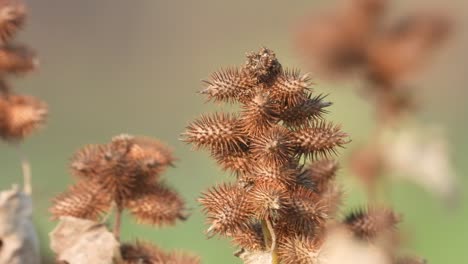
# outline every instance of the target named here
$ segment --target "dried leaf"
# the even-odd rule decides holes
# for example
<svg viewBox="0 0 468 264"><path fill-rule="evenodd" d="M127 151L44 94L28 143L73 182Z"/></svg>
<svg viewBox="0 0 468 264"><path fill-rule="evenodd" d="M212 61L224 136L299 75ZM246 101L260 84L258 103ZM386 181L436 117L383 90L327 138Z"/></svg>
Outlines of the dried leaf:
<svg viewBox="0 0 468 264"><path fill-rule="evenodd" d="M56 253L58 261L62 261L71 264L95 263L104 264L113 264L115 260L120 258L120 245L112 233L108 231L105 225L93 221L71 217L61 217L58 225L49 235L51 242L51 249Z"/></svg>
<svg viewBox="0 0 468 264"><path fill-rule="evenodd" d="M22 264L26 263L35 264L40 262L38 239L32 221L32 202L31 197L19 191L18 186L13 186L12 189L0 192L0 240L1 244L0 259L0 264Z"/></svg>

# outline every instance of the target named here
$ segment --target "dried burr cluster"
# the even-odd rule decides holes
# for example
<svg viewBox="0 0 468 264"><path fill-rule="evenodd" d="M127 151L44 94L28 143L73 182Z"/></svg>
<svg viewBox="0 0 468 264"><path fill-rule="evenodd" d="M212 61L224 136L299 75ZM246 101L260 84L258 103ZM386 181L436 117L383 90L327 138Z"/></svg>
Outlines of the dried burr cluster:
<svg viewBox="0 0 468 264"><path fill-rule="evenodd" d="M10 143L14 143L18 144L44 124L47 116L47 105L41 100L31 96L18 94L11 90L8 80L9 76L17 76L26 74L36 69L38 65L38 61L35 52L28 47L14 42L16 35L25 22L27 13L25 4L18 0L1 0L0 3L0 138ZM31 192L30 173L29 164L25 157L22 157L25 190L26 194Z"/></svg>
<svg viewBox="0 0 468 264"><path fill-rule="evenodd" d="M29 96L17 94L11 90L7 82L8 77L14 75L19 75L31 72L37 68L38 62L35 52L26 46L14 43L13 39L16 35L19 29L23 26L26 16L26 7L21 1L11 0L2 0L0 3L0 137L11 142L17 142L22 140L36 130L40 125L44 123L47 112L47 107L45 103L36 98Z"/></svg>
<svg viewBox="0 0 468 264"><path fill-rule="evenodd" d="M183 135L185 141L194 144L196 148L207 148L223 169L234 172L237 182L223 184L206 191L199 200L207 216L209 225L208 233L230 237L233 243L242 248L237 254L247 263L271 263L296 264L323 263L321 250L327 239L328 230L332 222L343 227L363 240L370 241L385 231L393 231L398 219L390 210L375 208L352 214L341 223L334 221L341 199L342 192L334 180L338 166L337 162L328 159L331 154L348 142L347 136L339 127L324 120L325 108L332 104L324 101L324 96L311 94L309 78L298 71L284 70L271 50L263 48L257 53L247 54L247 61L242 67L216 72L207 82L207 87L200 92L215 102L241 103L242 111L238 114L216 114L204 116L190 124Z"/></svg>
<svg viewBox="0 0 468 264"><path fill-rule="evenodd" d="M157 226L173 225L178 220L185 220L188 216L185 210L185 204L179 195L159 179L167 167L173 164L174 159L170 150L160 142L146 137L137 137L126 135L121 135L113 138L109 144L88 145L78 151L71 160L71 173L80 180L66 192L56 197L50 210L55 218L71 216L72 217L97 221L103 220L103 214L108 213L113 208L115 209L114 236L119 240L122 210L127 209L139 222ZM168 254L149 244L139 242L135 244L122 244L121 249L123 263L199 263L196 258L172 253Z"/></svg>

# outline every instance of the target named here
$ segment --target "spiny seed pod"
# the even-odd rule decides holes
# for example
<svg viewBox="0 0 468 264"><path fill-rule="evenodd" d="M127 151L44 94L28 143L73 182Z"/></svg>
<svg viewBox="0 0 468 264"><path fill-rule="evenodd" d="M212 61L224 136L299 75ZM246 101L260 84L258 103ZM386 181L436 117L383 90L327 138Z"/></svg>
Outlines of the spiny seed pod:
<svg viewBox="0 0 468 264"><path fill-rule="evenodd" d="M287 189L279 182L269 181L259 181L258 183L256 182L252 188L247 192L248 200L252 209L257 219L264 219L268 217L275 217L279 213L283 211L284 212L287 205L288 195Z"/></svg>
<svg viewBox="0 0 468 264"><path fill-rule="evenodd" d="M344 220L344 224L346 224L355 235L356 237L367 240L371 240L375 238L384 232L395 232L396 224L400 222L400 217L391 210L386 208L369 207L365 209L360 209L350 213Z"/></svg>
<svg viewBox="0 0 468 264"><path fill-rule="evenodd" d="M29 72L37 68L38 62L35 52L25 46L20 46L6 45L0 47L0 73L4 74L7 73L12 73L16 74Z"/></svg>
<svg viewBox="0 0 468 264"><path fill-rule="evenodd" d="M262 163L258 163L256 166L252 166L251 174L257 181L276 182L277 184L281 184L285 186L291 186L294 182L295 177L298 172L299 171L292 166L284 165L270 165L268 166Z"/></svg>
<svg viewBox="0 0 468 264"><path fill-rule="evenodd" d="M327 209L326 205L321 201L319 196L311 191L303 187L298 187L291 195L285 216L286 216L284 220L289 223L297 230L301 230L304 232L311 232L318 228L322 227L326 221L329 217L327 213ZM295 216L293 217L287 217L289 216Z"/></svg>
<svg viewBox="0 0 468 264"><path fill-rule="evenodd" d="M72 186L71 186L67 192L61 194L54 198L53 205L50 209L50 211L55 219L64 216L69 216L97 221L101 216L104 213L110 208L111 201L108 196L102 193L99 185L92 181L84 181Z"/></svg>
<svg viewBox="0 0 468 264"><path fill-rule="evenodd" d="M249 205L250 205L245 192L237 186L224 184L213 188L207 192L203 193L202 197L198 201L204 206L204 210L208 217L209 222L211 226L208 228L207 233L212 232L224 234L236 232L247 227L247 223L252 215L252 211Z"/></svg>
<svg viewBox="0 0 468 264"><path fill-rule="evenodd" d="M298 177L299 182L304 185L311 187L316 193L320 194L324 192L327 188L330 181L334 179L335 176L338 169L338 164L335 160L330 160L324 159L326 160L320 160L313 163Z"/></svg>
<svg viewBox="0 0 468 264"><path fill-rule="evenodd" d="M303 102L308 98L306 92L309 88L310 84L310 79L307 74L302 76L298 70L294 70L292 71L285 71L280 74L277 79L274 85L271 89L271 96L276 100L282 103L288 107L294 107Z"/></svg>
<svg viewBox="0 0 468 264"><path fill-rule="evenodd" d="M278 107L277 103L273 100L269 98L266 94L261 93L253 97L251 101L246 103L242 105L243 110L241 114L240 121L240 125L242 130L246 133L253 136L264 132L270 128L279 121L277 111Z"/></svg>
<svg viewBox="0 0 468 264"><path fill-rule="evenodd" d="M279 166L288 164L291 158L294 154L294 145L291 144L291 136L289 130L281 126L275 126L264 134L258 136L252 139L251 146L253 157L268 166L273 166L277 165Z"/></svg>
<svg viewBox="0 0 468 264"><path fill-rule="evenodd" d="M266 48L262 48L258 53L256 52L246 53L247 61L245 64L244 68L256 78L257 82L266 84L271 83L275 81L277 76L281 73L282 68L276 57L275 53L273 51Z"/></svg>
<svg viewBox="0 0 468 264"><path fill-rule="evenodd" d="M46 104L38 99L30 96L18 95L9 95L7 96L0 96L0 137L9 141L19 141L30 135L43 125L46 119L48 110Z"/></svg>
<svg viewBox="0 0 468 264"><path fill-rule="evenodd" d="M297 237L288 238L281 240L278 247L278 254L280 258L284 264L319 264L318 254L320 247L317 242L309 238L300 236L295 236Z"/></svg>
<svg viewBox="0 0 468 264"><path fill-rule="evenodd" d="M304 126L304 125L322 118L323 113L324 114L328 112L324 109L332 104L331 102L324 102L325 95L320 95L313 97L310 94L307 99L293 107L286 108L280 115L280 119L284 122L285 125L294 128Z"/></svg>
<svg viewBox="0 0 468 264"><path fill-rule="evenodd" d="M129 151L127 160L128 159L135 162L135 166L145 174L152 176L157 176L161 174L169 166L173 166L174 158L170 149L159 141L146 137L135 137L131 140L132 146Z"/></svg>
<svg viewBox="0 0 468 264"><path fill-rule="evenodd" d="M97 145L86 145L76 152L72 158L70 163L70 167L72 174L78 177L85 178L89 177L93 178L99 177L103 170L106 165L106 150L105 146Z"/></svg>
<svg viewBox="0 0 468 264"><path fill-rule="evenodd" d="M348 143L347 134L341 131L340 127L329 123L321 122L309 127L299 129L291 133L291 142L297 149L299 153L313 158L326 157L336 152L335 147L344 147L344 144Z"/></svg>
<svg viewBox="0 0 468 264"><path fill-rule="evenodd" d="M343 204L343 200L344 192L341 186L336 183L333 182L328 184L326 188L320 195L321 195L320 202L324 204L326 208L326 214L327 214L329 218L335 218L341 205Z"/></svg>
<svg viewBox="0 0 468 264"><path fill-rule="evenodd" d="M136 197L129 199L125 205L140 223L143 223L160 226L167 225L174 225L177 220L184 220L188 217L185 212L185 204L178 194L162 184L153 185L154 186L149 186L141 190Z"/></svg>
<svg viewBox="0 0 468 264"><path fill-rule="evenodd" d="M0 40L5 43L12 39L16 34L19 28L23 26L26 18L26 6L21 1L17 0L2 0L0 3Z"/></svg>
<svg viewBox="0 0 468 264"><path fill-rule="evenodd" d="M226 152L241 151L246 144L239 126L238 119L234 116L226 114L216 114L212 116L203 116L198 120L189 125L184 135L184 141L195 144L196 147L207 147L212 150L224 153Z"/></svg>
<svg viewBox="0 0 468 264"><path fill-rule="evenodd" d="M240 101L251 96L251 89L255 86L255 82L252 80L252 76L249 75L248 72L241 70L237 68L231 68L233 69L222 70L213 74L209 80L204 81L208 86L199 93L207 95L208 99L217 102L233 102Z"/></svg>
<svg viewBox="0 0 468 264"><path fill-rule="evenodd" d="M260 223L256 222L248 223L248 226L244 230L236 232L231 235L233 243L243 248L254 251L260 251L265 249L265 245L264 236L262 232L262 228Z"/></svg>
<svg viewBox="0 0 468 264"><path fill-rule="evenodd" d="M229 170L233 172L237 176L251 172L252 162L253 160L251 156L250 152L245 151L226 154L222 152L218 152L214 151L212 155L224 171L225 170Z"/></svg>

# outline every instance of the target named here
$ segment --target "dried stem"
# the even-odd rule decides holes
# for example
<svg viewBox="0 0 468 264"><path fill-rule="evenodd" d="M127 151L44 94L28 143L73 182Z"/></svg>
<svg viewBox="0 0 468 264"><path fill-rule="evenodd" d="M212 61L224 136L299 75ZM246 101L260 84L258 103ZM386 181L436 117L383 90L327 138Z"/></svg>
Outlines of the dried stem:
<svg viewBox="0 0 468 264"><path fill-rule="evenodd" d="M278 256L276 250L277 252L277 246L276 235L272 224L271 219L267 218L263 220L262 219L261 225L262 223L262 230L264 237L265 243L265 247L271 246L270 247L272 259L272 264L279 264Z"/></svg>
<svg viewBox="0 0 468 264"><path fill-rule="evenodd" d="M122 217L122 213L123 209L121 206L117 205L115 207L115 217L114 228L113 232L115 237L117 240L118 241L120 241L120 236Z"/></svg>
<svg viewBox="0 0 468 264"><path fill-rule="evenodd" d="M24 193L31 195L32 193L32 184L31 167L29 161L27 157L22 151L20 145L18 144L17 146L18 152L20 156L23 178Z"/></svg>

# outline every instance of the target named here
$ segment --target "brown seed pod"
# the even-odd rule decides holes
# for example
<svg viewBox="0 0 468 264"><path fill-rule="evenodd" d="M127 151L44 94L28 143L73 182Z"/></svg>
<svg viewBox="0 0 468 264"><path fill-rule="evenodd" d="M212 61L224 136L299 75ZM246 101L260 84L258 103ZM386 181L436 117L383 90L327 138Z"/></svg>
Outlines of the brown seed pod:
<svg viewBox="0 0 468 264"><path fill-rule="evenodd" d="M298 180L299 184L306 186L313 189L319 195L323 193L327 188L329 184L335 177L338 169L338 165L337 161L324 159L325 160L320 160L313 163L302 173L298 176Z"/></svg>
<svg viewBox="0 0 468 264"><path fill-rule="evenodd" d="M282 66L277 59L275 53L271 50L267 48L262 47L259 52L255 52L247 53L247 60L244 66L244 69L255 77L257 82L263 84L269 85L275 81L277 76L281 73Z"/></svg>
<svg viewBox="0 0 468 264"><path fill-rule="evenodd" d="M101 145L86 145L77 151L73 156L70 163L70 167L73 174L78 177L85 178L98 178L104 169L104 166L108 165L105 154L106 154L106 148Z"/></svg>
<svg viewBox="0 0 468 264"><path fill-rule="evenodd" d="M315 264L319 263L318 257L320 248L320 246L317 241L307 237L301 236L295 236L287 238L280 240L278 247L278 255L281 263L288 264Z"/></svg>
<svg viewBox="0 0 468 264"><path fill-rule="evenodd" d="M7 73L14 73L16 74L29 72L36 69L38 65L38 61L36 57L36 53L27 47L18 45L5 45L0 47L0 73L4 74Z"/></svg>
<svg viewBox="0 0 468 264"><path fill-rule="evenodd" d="M232 69L221 70L213 74L209 80L204 81L208 86L199 93L207 95L208 99L217 102L233 102L242 101L246 100L252 96L252 89L256 86L256 82L255 78L246 71L236 68L230 68Z"/></svg>
<svg viewBox="0 0 468 264"><path fill-rule="evenodd" d="M18 29L22 27L25 21L26 17L26 7L22 1L18 0L2 0L0 3L0 38L3 43L10 41L17 33Z"/></svg>
<svg viewBox="0 0 468 264"><path fill-rule="evenodd" d="M344 193L343 189L339 184L332 182L330 182L326 188L321 194L320 203L321 203L325 205L327 214L329 218L336 218L338 212L340 208L343 203L343 199Z"/></svg>
<svg viewBox="0 0 468 264"><path fill-rule="evenodd" d="M288 164L284 165L266 165L260 162L261 163L251 164L251 176L257 181L262 182L260 181L267 182L274 182L283 186L288 187L295 183L296 176L300 171L294 167L295 163L288 166Z"/></svg>
<svg viewBox="0 0 468 264"><path fill-rule="evenodd" d="M110 208L111 202L109 196L102 192L99 184L93 181L83 181L70 187L69 190L57 196L53 201L53 205L50 209L50 211L55 219L56 219L62 216L69 216L97 221L103 213L107 212Z"/></svg>
<svg viewBox="0 0 468 264"><path fill-rule="evenodd" d="M241 247L253 251L260 251L265 250L265 243L261 225L259 222L250 222L244 230L236 232L230 235L233 243Z"/></svg>
<svg viewBox="0 0 468 264"><path fill-rule="evenodd" d="M253 138L250 145L252 153L254 158L267 166L280 166L288 164L294 155L294 146L291 142L291 138L290 131L283 127L278 125L269 130L265 133Z"/></svg>
<svg viewBox="0 0 468 264"><path fill-rule="evenodd" d="M8 95L6 96L0 96L0 137L9 141L19 141L30 135L43 125L46 119L48 110L46 104L38 99L30 96L18 95Z"/></svg>
<svg viewBox="0 0 468 264"><path fill-rule="evenodd" d="M288 202L289 203L285 215L284 221L290 224L295 230L299 230L305 233L312 232L318 228L323 227L326 221L329 217L327 213L327 208L325 203L321 201L319 196L310 190L303 187L299 187L291 193Z"/></svg>
<svg viewBox="0 0 468 264"><path fill-rule="evenodd" d="M142 189L133 197L132 197L127 200L125 205L136 218L141 223L160 226L167 225L174 225L177 220L184 220L188 217L185 211L185 204L178 194L164 185L160 184L154 184Z"/></svg>
<svg viewBox="0 0 468 264"><path fill-rule="evenodd" d="M340 127L330 123L318 122L312 126L299 129L291 133L291 143L296 147L299 154L303 154L313 158L326 157L330 155L330 153L336 153L336 147L342 147L349 142L347 134L341 131Z"/></svg>
<svg viewBox="0 0 468 264"><path fill-rule="evenodd" d="M203 116L189 125L183 135L185 142L193 143L196 147L201 148L203 147L211 149L213 151L224 153L236 151L242 151L246 144L240 129L238 119L237 117L227 114L216 114L211 116Z"/></svg>
<svg viewBox="0 0 468 264"><path fill-rule="evenodd" d="M126 158L129 163L134 163L133 167L134 167L143 174L147 175L153 182L155 177L160 175L168 166L173 166L175 158L173 157L172 152L168 147L159 141L147 137L143 137L135 137L131 140L132 144L130 149Z"/></svg>
<svg viewBox="0 0 468 264"><path fill-rule="evenodd" d="M286 126L294 128L303 126L311 122L316 121L322 119L323 114L328 112L324 109L333 103L324 101L325 97L324 95L319 95L312 98L312 95L308 95L307 99L293 107L288 107L280 113L280 118Z"/></svg>
<svg viewBox="0 0 468 264"><path fill-rule="evenodd" d="M207 231L208 233L212 232L221 234L234 233L244 229L248 226L248 222L252 215L252 210L244 190L235 185L224 184L213 188L203 194L199 201L203 206L203 210L207 215L210 226Z"/></svg>
<svg viewBox="0 0 468 264"><path fill-rule="evenodd" d="M400 217L391 210L387 208L369 207L365 209L359 209L347 215L344 220L344 224L348 226L355 236L361 239L370 240L374 239L379 235L385 232L395 232L396 226L400 221Z"/></svg>
<svg viewBox="0 0 468 264"><path fill-rule="evenodd" d="M279 121L277 112L278 106L274 100L270 99L268 95L263 93L259 93L252 98L253 99L248 102L242 105L243 110L240 117L239 124L243 132L253 136L258 135L266 131L273 126Z"/></svg>
<svg viewBox="0 0 468 264"><path fill-rule="evenodd" d="M250 152L246 151L242 151L230 153L226 154L222 152L217 152L215 151L211 154L223 170L228 170L233 172L237 176L251 172L252 162L252 158Z"/></svg>
<svg viewBox="0 0 468 264"><path fill-rule="evenodd" d="M303 102L308 98L306 93L309 89L310 83L310 79L307 74L303 75L297 70L286 70L281 73L276 80L274 84L271 88L271 97L279 102L288 108L291 108L296 106Z"/></svg>
<svg viewBox="0 0 468 264"><path fill-rule="evenodd" d="M282 183L272 180L268 181L264 181L260 180L255 182L253 186L247 193L247 199L254 214L257 219L275 218L279 214L284 213L287 205L288 199L288 191Z"/></svg>

